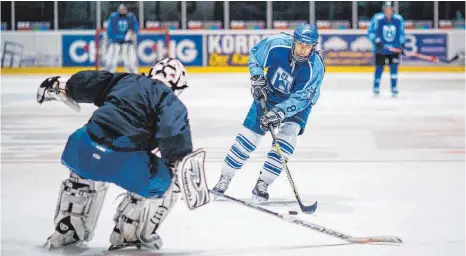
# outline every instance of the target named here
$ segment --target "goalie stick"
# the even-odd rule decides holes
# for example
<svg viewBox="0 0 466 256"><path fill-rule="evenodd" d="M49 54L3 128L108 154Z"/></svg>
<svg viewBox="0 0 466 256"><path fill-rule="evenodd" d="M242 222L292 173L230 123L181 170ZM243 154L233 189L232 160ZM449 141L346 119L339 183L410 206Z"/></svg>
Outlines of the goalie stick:
<svg viewBox="0 0 466 256"><path fill-rule="evenodd" d="M259 211L281 219L293 224L299 225L304 227L318 232L324 234L346 241L350 243L356 243L360 244L367 243L393 243L398 244L403 242L399 237L395 236L378 236L356 237L333 230L316 224L311 222L305 221L287 214L282 214L272 211L249 202L243 201L227 195L221 194L211 190L208 191L217 197L221 197L227 200Z"/></svg>
<svg viewBox="0 0 466 256"><path fill-rule="evenodd" d="M425 60L438 63L439 62L447 63L451 63L459 58L459 54L456 55L452 58L448 60L437 58L439 57L434 56L430 56L418 53L407 53L402 50L403 49L387 46L386 48L390 51L407 56L412 56Z"/></svg>
<svg viewBox="0 0 466 256"><path fill-rule="evenodd" d="M275 135L273 131L272 127L270 127L270 133L273 139L274 144L278 154L280 156L280 160L287 176L290 185L292 189L298 203L300 207L301 211L307 214L311 214L315 212L317 208L317 201L313 204L309 206L305 206L302 202L290 172L287 166L286 160L284 157ZM263 112L266 113L268 111L266 106L265 101L262 97L260 101Z"/></svg>

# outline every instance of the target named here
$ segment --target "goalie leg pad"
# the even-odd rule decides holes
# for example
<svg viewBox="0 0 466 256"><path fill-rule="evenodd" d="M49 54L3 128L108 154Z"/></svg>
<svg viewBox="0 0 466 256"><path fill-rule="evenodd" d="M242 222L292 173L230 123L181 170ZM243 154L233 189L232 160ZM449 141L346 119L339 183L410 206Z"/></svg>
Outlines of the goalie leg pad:
<svg viewBox="0 0 466 256"><path fill-rule="evenodd" d="M163 243L160 237L156 232L159 227L173 207L177 200L180 190L177 181L177 177L175 176L170 187L162 197L158 198L145 198L132 193L127 193L118 207L117 212L114 219L115 223L115 227L110 237L110 243L115 247L127 244L142 245L146 247L160 249Z"/></svg>
<svg viewBox="0 0 466 256"><path fill-rule="evenodd" d="M113 72L116 70L117 66L118 63L117 63L120 56L121 49L121 45L117 43L111 43L108 48L108 50L106 54L105 66L105 70L110 71L108 72Z"/></svg>
<svg viewBox="0 0 466 256"><path fill-rule="evenodd" d="M91 180L81 178L76 174L72 172L69 178L64 181L61 185L54 218L55 232L49 237L47 242L50 247L59 247L70 244L78 243L84 241L90 241L92 240L103 202L108 188L108 184Z"/></svg>
<svg viewBox="0 0 466 256"><path fill-rule="evenodd" d="M138 72L138 68L136 50L136 46L133 44L126 43L122 45L122 49L125 71L129 73L137 74Z"/></svg>

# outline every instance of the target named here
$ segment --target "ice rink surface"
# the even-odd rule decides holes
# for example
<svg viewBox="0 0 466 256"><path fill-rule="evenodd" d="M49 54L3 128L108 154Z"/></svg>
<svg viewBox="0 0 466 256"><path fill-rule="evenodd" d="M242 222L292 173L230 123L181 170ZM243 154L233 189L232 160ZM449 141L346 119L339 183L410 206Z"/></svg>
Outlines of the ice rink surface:
<svg viewBox="0 0 466 256"><path fill-rule="evenodd" d="M68 136L86 122L95 108L91 105L83 105L81 114L74 112L62 103L54 102L39 106L35 101L36 88L46 76L1 76L1 83L1 255L202 255L206 256L255 255L338 255L423 255L465 255L465 74L427 73L399 74L400 97L392 98L389 93L389 79L385 73L379 98L374 98L371 92L372 74L346 74L328 73L323 83L320 100L311 113L306 131L299 139L289 167L302 198L308 203L318 199L319 207L315 215L298 217L353 236L394 235L403 238L403 245L353 245L229 202L215 202L194 211L189 211L183 201L179 201L159 230L164 243L163 249L158 251L127 251L107 252L109 235L113 227L113 218L117 204L116 196L123 191L115 186L110 186L93 242L81 249L72 248L50 252L40 247L53 230L53 219L60 182L68 176L67 169L59 163L60 155ZM189 110L195 147L207 148L206 168L209 185L213 187L219 176L224 157L240 128L251 102L247 74L192 74L189 79L190 87L181 96ZM272 140L268 135L232 182L227 194L248 200ZM270 188L271 203L267 208L281 212L298 209L286 178L283 173Z"/></svg>

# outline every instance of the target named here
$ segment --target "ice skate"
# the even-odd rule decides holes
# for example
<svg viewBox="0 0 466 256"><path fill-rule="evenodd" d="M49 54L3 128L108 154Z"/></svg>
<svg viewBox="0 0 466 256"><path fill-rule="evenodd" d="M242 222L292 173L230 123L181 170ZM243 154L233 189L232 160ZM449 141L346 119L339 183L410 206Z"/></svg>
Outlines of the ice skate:
<svg viewBox="0 0 466 256"><path fill-rule="evenodd" d="M267 191L269 185L270 184L265 181L259 178L252 192L252 202L256 204L261 204L267 202L269 198L269 195Z"/></svg>
<svg viewBox="0 0 466 256"><path fill-rule="evenodd" d="M227 190L232 178L226 175L222 174L218 182L213 189L213 191L218 192L216 193L224 194L226 190Z"/></svg>

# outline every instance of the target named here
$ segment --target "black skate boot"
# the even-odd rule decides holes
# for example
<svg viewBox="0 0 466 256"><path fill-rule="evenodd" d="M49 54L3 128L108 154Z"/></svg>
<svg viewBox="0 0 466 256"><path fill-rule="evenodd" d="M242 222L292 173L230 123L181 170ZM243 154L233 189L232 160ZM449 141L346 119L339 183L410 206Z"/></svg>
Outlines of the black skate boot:
<svg viewBox="0 0 466 256"><path fill-rule="evenodd" d="M269 185L270 184L265 181L259 178L252 192L252 202L256 204L260 204L268 201L269 199L269 195L267 191Z"/></svg>
<svg viewBox="0 0 466 256"><path fill-rule="evenodd" d="M216 193L224 194L226 190L227 190L232 178L226 175L222 174L218 182L213 189L213 191L218 192Z"/></svg>

